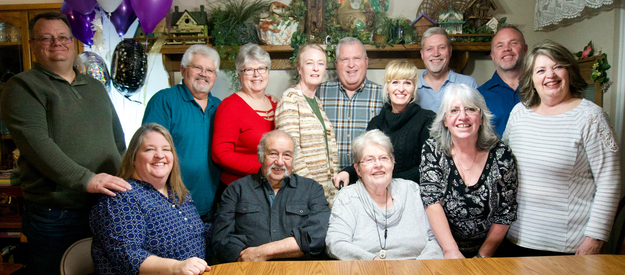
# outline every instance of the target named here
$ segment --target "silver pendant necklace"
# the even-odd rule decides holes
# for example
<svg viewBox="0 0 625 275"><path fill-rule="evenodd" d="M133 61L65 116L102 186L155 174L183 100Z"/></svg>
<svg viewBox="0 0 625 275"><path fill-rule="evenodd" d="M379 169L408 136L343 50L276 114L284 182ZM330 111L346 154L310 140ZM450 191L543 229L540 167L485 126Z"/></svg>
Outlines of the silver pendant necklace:
<svg viewBox="0 0 625 275"><path fill-rule="evenodd" d="M387 242L387 229L388 209L387 205L388 201L387 193L388 191L388 187L385 192L385 207L386 211L385 218L384 239L384 244L382 247L382 242L380 236L379 227L377 221L377 219L375 213L375 204L373 207L373 212L374 216L375 224L380 245L380 249L381 248L379 252L378 257L382 259L385 259L387 255L385 250Z"/></svg>

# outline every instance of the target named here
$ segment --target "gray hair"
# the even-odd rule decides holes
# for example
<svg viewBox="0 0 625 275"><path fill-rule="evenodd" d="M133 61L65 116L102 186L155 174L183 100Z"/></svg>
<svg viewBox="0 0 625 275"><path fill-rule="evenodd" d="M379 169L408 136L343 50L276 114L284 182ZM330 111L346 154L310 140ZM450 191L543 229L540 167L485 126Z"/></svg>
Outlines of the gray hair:
<svg viewBox="0 0 625 275"><path fill-rule="evenodd" d="M434 35L444 35L446 38L447 42L447 46L450 46L451 44L451 38L445 30L444 28L438 27L433 27L428 29L424 32L424 33L421 40L421 44L422 48L424 47L424 43L425 39L430 37Z"/></svg>
<svg viewBox="0 0 625 275"><path fill-rule="evenodd" d="M208 46L204 45L191 45L185 52L182 57L181 64L185 69L190 64L192 60L195 55L200 55L213 61L215 65L216 71L217 72L219 71L220 63L220 58L218 52L214 49Z"/></svg>
<svg viewBox="0 0 625 275"><path fill-rule="evenodd" d="M259 45L251 43L241 46L237 55L235 63L237 73L241 71L245 67L247 63L253 60L263 63L269 69L271 69L271 60L269 54L263 49Z"/></svg>
<svg viewBox="0 0 625 275"><path fill-rule="evenodd" d="M344 45L352 45L357 44L361 46L364 54L365 59L367 57L367 53L363 43L358 39L353 37L345 37L341 39L340 39L336 47L336 58L338 61L340 48Z"/></svg>
<svg viewBox="0 0 625 275"><path fill-rule="evenodd" d="M257 156L260 163L262 164L265 158L266 146L268 145L266 145L268 138L273 136L282 134L288 137L292 140L293 144L293 162L296 158L297 156L297 144L295 140L290 134L283 130L276 129L266 133L262 137L257 148Z"/></svg>
<svg viewBox="0 0 625 275"><path fill-rule="evenodd" d="M487 151L493 148L499 140L497 133L493 129L491 121L492 115L487 106L483 97L478 90L465 84L454 84L449 86L445 89L444 94L440 108L430 130L430 136L434 138L440 151L449 156L451 155L450 150L453 144L452 138L449 129L444 124L447 113L451 108L451 104L457 97L465 107L469 107L480 108L481 111L482 123L478 131L477 148L482 151Z"/></svg>
<svg viewBox="0 0 625 275"><path fill-rule="evenodd" d="M393 162L395 161L393 153L394 151L390 138L381 131L377 129L373 129L364 133L356 138L351 142L351 148L354 164L356 164L361 160L363 156L363 152L367 145L378 145L385 149L385 150Z"/></svg>

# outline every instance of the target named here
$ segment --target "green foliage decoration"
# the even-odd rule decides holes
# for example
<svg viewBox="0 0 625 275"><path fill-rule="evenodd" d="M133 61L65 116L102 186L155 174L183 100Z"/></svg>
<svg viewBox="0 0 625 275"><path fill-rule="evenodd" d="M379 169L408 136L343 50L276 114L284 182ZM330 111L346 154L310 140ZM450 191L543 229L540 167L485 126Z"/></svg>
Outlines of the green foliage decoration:
<svg viewBox="0 0 625 275"><path fill-rule="evenodd" d="M208 23L209 32L212 37L211 42L219 54L224 73L229 76L231 83L231 88L238 87L240 83L234 67L234 62L238 53L240 46L246 43L257 41L256 33L254 29L253 22L259 21L255 17L263 10L267 9L269 5L268 0L226 0L224 1L208 3L210 19ZM238 88L232 90L238 90Z"/></svg>

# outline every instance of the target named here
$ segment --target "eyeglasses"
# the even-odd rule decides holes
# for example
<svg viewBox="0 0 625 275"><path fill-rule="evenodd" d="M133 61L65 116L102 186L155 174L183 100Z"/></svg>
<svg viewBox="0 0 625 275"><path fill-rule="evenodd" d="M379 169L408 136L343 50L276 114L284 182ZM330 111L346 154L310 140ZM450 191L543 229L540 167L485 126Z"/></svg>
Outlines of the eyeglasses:
<svg viewBox="0 0 625 275"><path fill-rule="evenodd" d="M240 70L241 73L244 73L249 76L255 75L254 74L255 71L259 73L260 74L264 74L268 71L268 67L260 67L255 69L251 68L248 68Z"/></svg>
<svg viewBox="0 0 625 275"><path fill-rule="evenodd" d="M63 37L48 37L38 38L34 38L31 40L39 42L45 45L49 45L55 43L53 42L57 40L63 45L71 43L73 39L73 37L67 37L61 36Z"/></svg>
<svg viewBox="0 0 625 275"><path fill-rule="evenodd" d="M366 166L370 166L373 165L376 161L376 160L380 162L381 163L386 164L391 163L391 158L387 155L382 155L378 157L377 158L373 156L369 156L365 157L366 158L358 163L363 164Z"/></svg>
<svg viewBox="0 0 625 275"><path fill-rule="evenodd" d="M215 75L216 73L217 72L213 69L207 68L200 67L202 66L189 65L188 68L195 74L199 74L203 73L211 75Z"/></svg>
<svg viewBox="0 0 625 275"><path fill-rule="evenodd" d="M465 114L468 115L472 115L477 114L481 112L481 110L480 108L470 107L465 107L464 110ZM458 116L460 113L462 109L458 108L453 108L447 112L451 116Z"/></svg>

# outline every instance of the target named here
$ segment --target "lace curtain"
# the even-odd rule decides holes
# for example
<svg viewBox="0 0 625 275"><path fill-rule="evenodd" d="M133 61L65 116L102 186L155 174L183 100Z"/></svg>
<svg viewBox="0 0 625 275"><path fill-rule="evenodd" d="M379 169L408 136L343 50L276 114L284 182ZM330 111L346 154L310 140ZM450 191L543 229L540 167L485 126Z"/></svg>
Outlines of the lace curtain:
<svg viewBox="0 0 625 275"><path fill-rule="evenodd" d="M578 17L585 7L598 8L604 5L609 5L613 3L613 0L536 0L534 26L535 30L542 30L543 27L557 24L564 19L570 19Z"/></svg>

